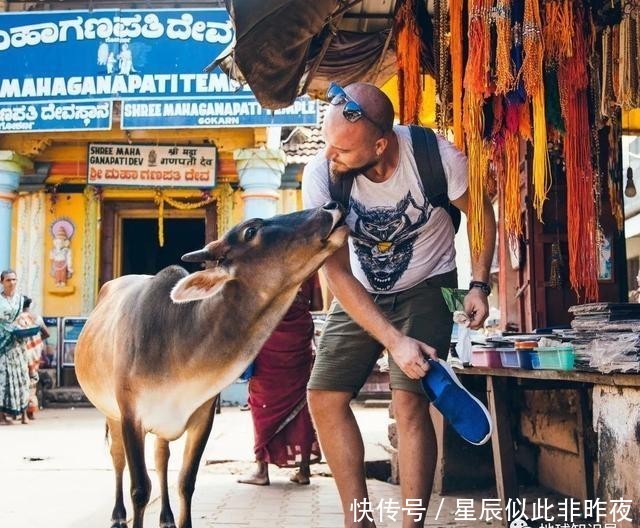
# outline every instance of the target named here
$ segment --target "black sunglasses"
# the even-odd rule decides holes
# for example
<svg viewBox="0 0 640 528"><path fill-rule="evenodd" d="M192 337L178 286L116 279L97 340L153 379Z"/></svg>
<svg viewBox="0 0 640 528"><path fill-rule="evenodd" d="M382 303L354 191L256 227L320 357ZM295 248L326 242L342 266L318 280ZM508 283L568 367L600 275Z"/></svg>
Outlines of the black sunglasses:
<svg viewBox="0 0 640 528"><path fill-rule="evenodd" d="M358 102L356 101L346 93L342 86L341 86L335 82L331 82L327 91L326 96L331 105L344 105L342 111L343 117L353 124L363 117L370 122L383 133L385 132L384 128L366 114Z"/></svg>

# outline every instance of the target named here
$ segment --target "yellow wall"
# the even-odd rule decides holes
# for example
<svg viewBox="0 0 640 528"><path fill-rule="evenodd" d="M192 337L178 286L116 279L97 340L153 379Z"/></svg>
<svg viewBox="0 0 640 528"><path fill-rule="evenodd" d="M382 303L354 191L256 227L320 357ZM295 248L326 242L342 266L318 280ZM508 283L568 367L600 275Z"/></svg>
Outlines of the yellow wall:
<svg viewBox="0 0 640 528"><path fill-rule="evenodd" d="M625 132L628 133L640 134L640 109L636 109L628 111L623 111L622 118L622 127Z"/></svg>
<svg viewBox="0 0 640 528"><path fill-rule="evenodd" d="M422 93L422 101L421 110L419 116L420 124L424 126L435 127L435 80L429 76L424 76L425 87ZM399 104L398 87L397 76L394 76L381 87L382 91L386 93L393 103L396 114L398 114Z"/></svg>
<svg viewBox="0 0 640 528"><path fill-rule="evenodd" d="M59 192L55 205L52 206L51 195L47 195L47 206L45 226L45 268L47 272L44 278L44 313L48 316L70 316L82 313L83 264L83 258L93 258L93 256L83 256L85 204L83 194L79 193L67 194ZM52 246L51 226L53 222L62 217L66 218L73 223L75 230L71 240L72 260L74 273L67 283L67 288L61 288L56 286L53 278L50 273L50 263L49 259Z"/></svg>

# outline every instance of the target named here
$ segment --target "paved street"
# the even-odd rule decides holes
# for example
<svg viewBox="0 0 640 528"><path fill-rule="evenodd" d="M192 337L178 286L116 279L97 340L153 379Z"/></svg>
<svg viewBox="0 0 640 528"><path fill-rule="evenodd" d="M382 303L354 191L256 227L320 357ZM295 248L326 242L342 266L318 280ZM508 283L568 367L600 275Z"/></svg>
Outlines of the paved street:
<svg viewBox="0 0 640 528"><path fill-rule="evenodd" d="M113 478L109 455L104 439L104 420L94 408L44 410L39 413L35 421L26 426L17 424L0 428L0 527L23 528L80 528L107 527L113 504ZM235 408L224 408L216 418L196 487L193 510L195 528L240 528L244 527L279 528L295 527L338 528L342 526L338 499L333 480L327 476L328 468L325 464L314 466L311 486L301 487L287 481L290 471L272 468L270 487L254 487L236 483L237 477L252 468L252 427L250 414ZM365 435L367 460L383 460L388 458L386 450L387 410L357 407L356 415ZM444 501L438 496L433 498L429 525L487 526L487 522L463 523L454 521L455 498L449 497ZM146 515L146 526L157 526L159 511L157 483L153 468L153 437L148 435L147 460L154 486L151 502ZM378 505L380 501L399 500L399 487L371 479L372 505ZM170 463L170 482L175 484L181 459L181 441L172 444L174 454ZM392 522L390 512L386 510L377 526L384 528L399 527L399 523ZM177 515L177 498L174 485L172 489L174 511ZM440 508L439 521L432 520Z"/></svg>

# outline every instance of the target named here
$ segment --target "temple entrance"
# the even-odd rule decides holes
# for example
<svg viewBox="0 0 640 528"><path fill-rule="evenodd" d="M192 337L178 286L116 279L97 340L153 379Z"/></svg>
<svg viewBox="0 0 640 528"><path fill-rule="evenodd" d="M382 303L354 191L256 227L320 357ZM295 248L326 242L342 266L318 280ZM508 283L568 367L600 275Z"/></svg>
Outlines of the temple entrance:
<svg viewBox="0 0 640 528"><path fill-rule="evenodd" d="M215 202L204 208L192 210L179 210L164 208L164 245L160 246L158 230L158 210L153 202L106 201L104 205L102 220L100 262L100 285L116 277L129 274L154 274L167 266L177 264L191 272L203 269L200 263L182 263L180 257L185 253L199 249L216 238L216 206Z"/></svg>
<svg viewBox="0 0 640 528"><path fill-rule="evenodd" d="M180 259L183 254L202 248L205 243L205 218L172 218L164 220L164 246L160 247L158 237L158 223L157 219L139 218L124 218L122 224L121 261L120 265L121 275L134 274L154 274L170 265L178 264L192 272L201 269L200 263L183 263Z"/></svg>

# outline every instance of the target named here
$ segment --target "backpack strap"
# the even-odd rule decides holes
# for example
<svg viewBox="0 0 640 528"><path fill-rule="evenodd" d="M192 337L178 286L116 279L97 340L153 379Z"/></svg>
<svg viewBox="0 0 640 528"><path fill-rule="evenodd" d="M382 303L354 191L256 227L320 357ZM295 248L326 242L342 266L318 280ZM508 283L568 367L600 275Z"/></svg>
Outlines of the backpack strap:
<svg viewBox="0 0 640 528"><path fill-rule="evenodd" d="M445 207L449 201L447 191L447 183L446 178L440 157L435 133L429 128L410 125L410 129L415 159L422 182L426 197L434 207Z"/></svg>
<svg viewBox="0 0 640 528"><path fill-rule="evenodd" d="M448 186L437 142L436 135L431 128L409 125L415 159L427 200L432 206L444 208L450 216L456 233L460 224L460 211L450 203L448 195Z"/></svg>
<svg viewBox="0 0 640 528"><path fill-rule="evenodd" d="M329 191L331 199L339 203L343 207L346 212L349 208L349 200L354 179L354 176L344 176L337 179L332 178L329 167L329 162L327 159L327 170Z"/></svg>

